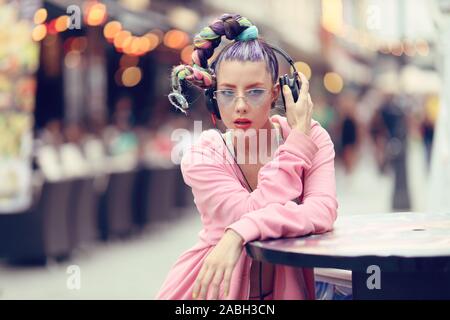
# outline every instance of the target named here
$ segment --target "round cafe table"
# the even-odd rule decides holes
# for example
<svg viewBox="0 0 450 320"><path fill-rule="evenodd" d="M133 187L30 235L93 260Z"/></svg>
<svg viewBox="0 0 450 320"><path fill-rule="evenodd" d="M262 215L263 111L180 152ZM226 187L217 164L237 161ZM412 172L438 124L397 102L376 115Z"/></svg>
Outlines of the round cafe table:
<svg viewBox="0 0 450 320"><path fill-rule="evenodd" d="M354 299L450 299L450 213L412 213L408 212L359 215L339 217L335 223L334 230L325 234L311 235L302 237L250 242L246 246L247 253L254 259L275 264L312 268L334 268L352 271L352 287Z"/></svg>

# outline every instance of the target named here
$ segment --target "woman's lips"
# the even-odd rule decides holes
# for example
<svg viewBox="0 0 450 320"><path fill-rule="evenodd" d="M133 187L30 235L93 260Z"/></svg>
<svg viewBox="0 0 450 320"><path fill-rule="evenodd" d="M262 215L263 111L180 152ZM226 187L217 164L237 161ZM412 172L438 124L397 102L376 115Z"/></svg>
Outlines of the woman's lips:
<svg viewBox="0 0 450 320"><path fill-rule="evenodd" d="M241 129L245 129L249 127L250 127L252 122L248 119L238 119L234 121L234 123L236 127Z"/></svg>

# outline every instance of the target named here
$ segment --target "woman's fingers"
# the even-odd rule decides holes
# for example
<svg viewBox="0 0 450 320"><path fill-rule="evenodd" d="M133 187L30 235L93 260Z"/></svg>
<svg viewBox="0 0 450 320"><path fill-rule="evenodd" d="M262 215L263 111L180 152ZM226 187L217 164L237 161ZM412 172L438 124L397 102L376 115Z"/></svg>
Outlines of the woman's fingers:
<svg viewBox="0 0 450 320"><path fill-rule="evenodd" d="M192 298L195 299L198 297L201 286L201 283L204 276L208 268L206 264L203 264L203 265L194 283L193 291L192 294Z"/></svg>
<svg viewBox="0 0 450 320"><path fill-rule="evenodd" d="M209 267L205 275L200 283L200 286L199 299L206 299L206 296L209 285L215 273L213 269L214 268Z"/></svg>
<svg viewBox="0 0 450 320"><path fill-rule="evenodd" d="M306 100L308 99L309 87L309 82L307 78L303 73L299 72L298 73L299 77L301 81L300 98Z"/></svg>
<svg viewBox="0 0 450 320"><path fill-rule="evenodd" d="M286 109L289 107L287 106L291 106L295 104L291 91L288 85L284 85L283 88L283 93L285 100L286 105Z"/></svg>
<svg viewBox="0 0 450 320"><path fill-rule="evenodd" d="M313 103L311 97L311 96L308 92L308 104L309 116L311 116L314 104L313 106Z"/></svg>
<svg viewBox="0 0 450 320"><path fill-rule="evenodd" d="M215 274L211 283L211 299L217 300L219 295L220 284L221 284L224 272L224 270L220 268L216 270Z"/></svg>
<svg viewBox="0 0 450 320"><path fill-rule="evenodd" d="M230 284L231 280L231 277L233 269L231 268L226 268L225 270L223 282L225 284L223 285L224 293L225 297L227 297L229 293Z"/></svg>

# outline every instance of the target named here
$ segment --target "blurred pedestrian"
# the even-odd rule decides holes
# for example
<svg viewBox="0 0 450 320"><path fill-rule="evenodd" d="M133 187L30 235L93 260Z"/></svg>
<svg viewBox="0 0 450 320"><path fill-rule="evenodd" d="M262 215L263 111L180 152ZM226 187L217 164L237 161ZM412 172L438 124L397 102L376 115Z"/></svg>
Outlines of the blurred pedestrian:
<svg viewBox="0 0 450 320"><path fill-rule="evenodd" d="M359 139L358 130L358 121L356 117L356 95L354 92L346 91L338 98L338 105L340 117L340 147L341 155L345 171L348 174L352 173L357 160L357 152Z"/></svg>
<svg viewBox="0 0 450 320"><path fill-rule="evenodd" d="M394 187L392 201L392 209L396 211L407 211L411 208L407 177L407 122L406 115L399 102L398 97L391 92L387 91L385 94L385 98L380 110L380 115L387 132L387 140L385 152L386 158L394 173Z"/></svg>

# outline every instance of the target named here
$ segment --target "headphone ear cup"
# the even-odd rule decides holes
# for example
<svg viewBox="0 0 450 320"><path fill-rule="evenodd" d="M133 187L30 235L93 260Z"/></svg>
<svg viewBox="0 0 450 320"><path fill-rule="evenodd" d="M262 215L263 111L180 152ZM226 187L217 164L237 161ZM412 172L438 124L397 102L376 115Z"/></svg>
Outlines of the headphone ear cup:
<svg viewBox="0 0 450 320"><path fill-rule="evenodd" d="M287 84L285 80L287 76L286 73L284 76L280 76L279 78L279 82L281 91L281 95L283 103L284 111L286 111L286 105L285 98L283 92L283 87L286 83Z"/></svg>
<svg viewBox="0 0 450 320"><path fill-rule="evenodd" d="M293 97L294 102L297 102L299 96L300 88L300 84L298 80L295 76L291 78L289 78L289 86L291 90Z"/></svg>

